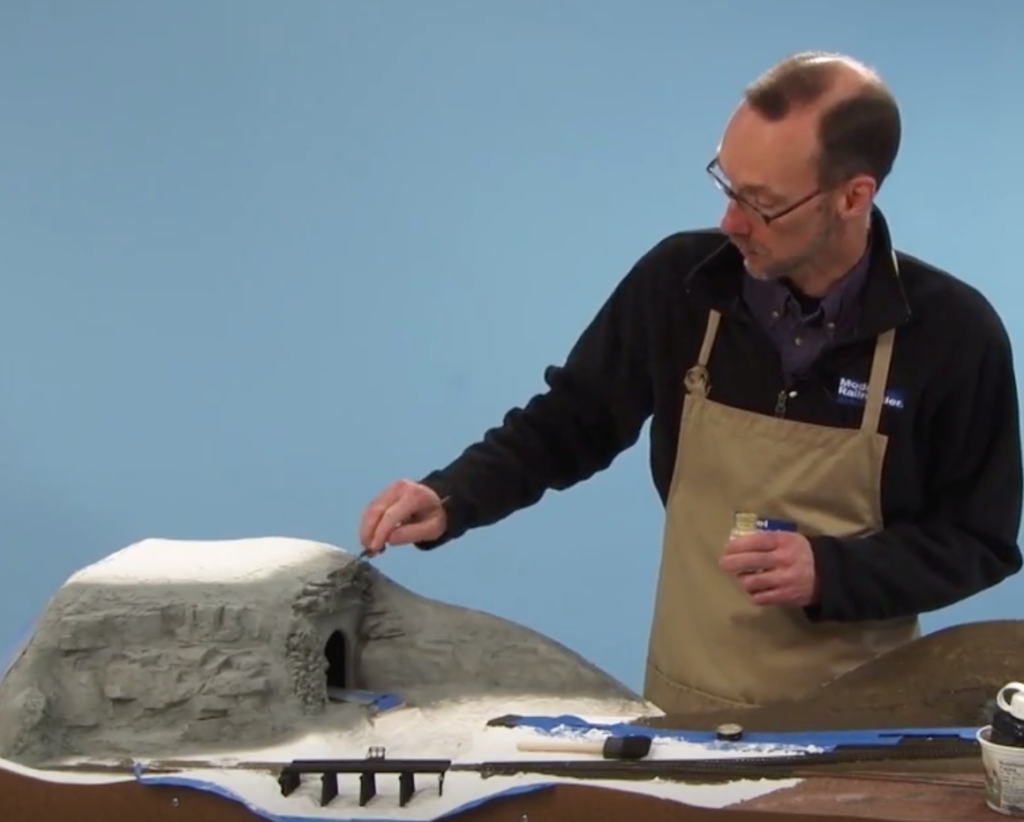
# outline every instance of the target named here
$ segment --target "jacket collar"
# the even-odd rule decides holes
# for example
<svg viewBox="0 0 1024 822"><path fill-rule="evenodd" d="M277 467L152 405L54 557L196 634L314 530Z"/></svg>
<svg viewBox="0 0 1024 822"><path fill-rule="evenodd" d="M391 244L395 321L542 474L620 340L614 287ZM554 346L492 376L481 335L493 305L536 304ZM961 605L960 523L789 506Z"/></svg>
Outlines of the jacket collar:
<svg viewBox="0 0 1024 822"><path fill-rule="evenodd" d="M872 211L871 227L872 239L868 272L861 294L861 309L856 327L851 330L852 339L856 340L869 338L908 322L911 316L911 309L903 285L887 221L877 205ZM742 297L742 283L745 270L742 255L723 235L723 243L695 267L688 275L687 289L711 308L716 309L726 316L747 316Z"/></svg>

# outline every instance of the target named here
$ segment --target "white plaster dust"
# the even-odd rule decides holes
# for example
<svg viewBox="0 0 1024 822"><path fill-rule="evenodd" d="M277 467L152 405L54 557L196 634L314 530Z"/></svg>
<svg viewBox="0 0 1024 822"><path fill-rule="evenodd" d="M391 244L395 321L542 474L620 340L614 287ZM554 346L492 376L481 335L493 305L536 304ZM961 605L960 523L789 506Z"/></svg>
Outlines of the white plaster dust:
<svg viewBox="0 0 1024 822"><path fill-rule="evenodd" d="M662 780L593 781L534 775L483 778L471 772L448 772L439 798L434 777L417 776L417 794L405 809L397 806L397 776L378 777L378 795L365 809L357 806L358 776L340 776L340 794L326 809L318 806L319 779L307 776L296 794L282 797L273 766L301 758L364 758L370 746L384 746L388 758L444 758L458 762L566 759L566 754L519 752L516 742L541 733L527 728L486 727L489 720L502 715L575 716L600 722L620 722L661 711L557 641L496 616L424 598L391 581L374 567L354 566L353 555L332 546L296 539L264 538L215 541L143 540L77 572L55 593L27 642L0 681L0 758L0 766L52 781L119 781L125 779L81 770L131 759L143 764L173 761L182 779L231 796L270 818L429 820L507 790L554 782L596 784L707 807L720 807L796 784L796 780L737 781L723 785L698 785ZM359 633L357 687L399 695L406 705L379 715L355 705L333 705L326 700L324 642L336 631ZM656 737L651 759L783 754L793 749L708 746Z"/></svg>

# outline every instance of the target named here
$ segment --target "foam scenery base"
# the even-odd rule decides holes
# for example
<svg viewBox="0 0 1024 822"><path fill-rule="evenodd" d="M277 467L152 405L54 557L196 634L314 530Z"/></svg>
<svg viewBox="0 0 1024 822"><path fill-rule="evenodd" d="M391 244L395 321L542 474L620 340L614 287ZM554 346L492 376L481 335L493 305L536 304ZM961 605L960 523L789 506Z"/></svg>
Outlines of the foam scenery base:
<svg viewBox="0 0 1024 822"><path fill-rule="evenodd" d="M57 590L4 667L0 687L0 776L12 790L0 793L0 818L7 822L55 820L37 786L55 797L83 791L102 812L86 818L119 821L118 797L135 796L135 817L160 821L163 806L145 797L170 797L219 822L237 818L367 820L507 819L521 808L557 808L560 820L615 799L628 817L688 819L785 796L816 780L794 772L790 761L812 765L815 757L854 745L907 752L907 739L955 746L911 757L944 764L975 778L980 764L964 737L976 729L934 721L948 715L938 701L932 714L900 728L898 711L877 711L883 728L820 725L795 732L755 729L726 744L700 723L671 726L672 718L593 664L549 637L500 617L419 596L340 548L300 539L260 538L217 541L143 540L76 572ZM592 755L523 752L519 743L548 738L599 740L626 733L652 737L646 761L620 767ZM315 768L284 789L281 773L293 762L369 761L447 763L429 773L380 772L368 779L357 767L333 774ZM949 665L935 689L963 689ZM876 689L902 701L899 688L879 681ZM911 651L930 648L926 636Z"/></svg>

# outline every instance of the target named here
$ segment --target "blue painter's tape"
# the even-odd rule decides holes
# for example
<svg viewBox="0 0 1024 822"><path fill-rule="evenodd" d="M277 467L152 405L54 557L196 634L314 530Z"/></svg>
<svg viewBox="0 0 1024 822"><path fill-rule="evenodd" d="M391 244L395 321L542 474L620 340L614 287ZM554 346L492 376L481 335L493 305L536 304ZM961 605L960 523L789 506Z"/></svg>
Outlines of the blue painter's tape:
<svg viewBox="0 0 1024 822"><path fill-rule="evenodd" d="M378 712L382 712L396 708L402 705L403 701L399 696L388 694L380 694L378 698L373 702L374 706Z"/></svg>
<svg viewBox="0 0 1024 822"><path fill-rule="evenodd" d="M738 745L762 745L796 747L814 747L829 750L842 745L893 745L908 737L956 737L973 740L977 731L977 727L933 727L859 730L838 730L775 732L745 732L740 743L719 741L713 731L664 729L627 723L601 724L590 723L572 715L556 716L522 716L505 718L505 724L552 733L558 730L584 731L594 730L619 735L637 735L734 748Z"/></svg>
<svg viewBox="0 0 1024 822"><path fill-rule="evenodd" d="M335 701L348 702L374 708L378 712L390 710L403 704L401 697L391 694L355 689L328 688L328 698Z"/></svg>
<svg viewBox="0 0 1024 822"><path fill-rule="evenodd" d="M395 822L395 817L377 818L367 816L347 817L333 815L329 816L299 816L274 814L247 800L226 787L210 781L176 776L145 776L137 773L136 777L139 784L148 785L182 787L213 794L242 805L254 814L272 822L322 822L326 819L332 822ZM411 817L402 817L407 822L436 822L486 804L494 800L554 787L558 782L539 782L504 789L464 804L436 816L415 818Z"/></svg>

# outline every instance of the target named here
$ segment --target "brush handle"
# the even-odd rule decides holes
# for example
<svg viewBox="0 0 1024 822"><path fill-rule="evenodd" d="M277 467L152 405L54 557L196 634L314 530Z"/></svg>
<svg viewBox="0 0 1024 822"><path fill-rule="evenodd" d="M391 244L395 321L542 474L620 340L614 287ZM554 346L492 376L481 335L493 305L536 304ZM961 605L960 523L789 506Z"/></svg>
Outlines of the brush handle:
<svg viewBox="0 0 1024 822"><path fill-rule="evenodd" d="M517 743L517 750L527 752L558 752L604 754L604 741L598 741L543 739L532 739L530 740L522 740Z"/></svg>

